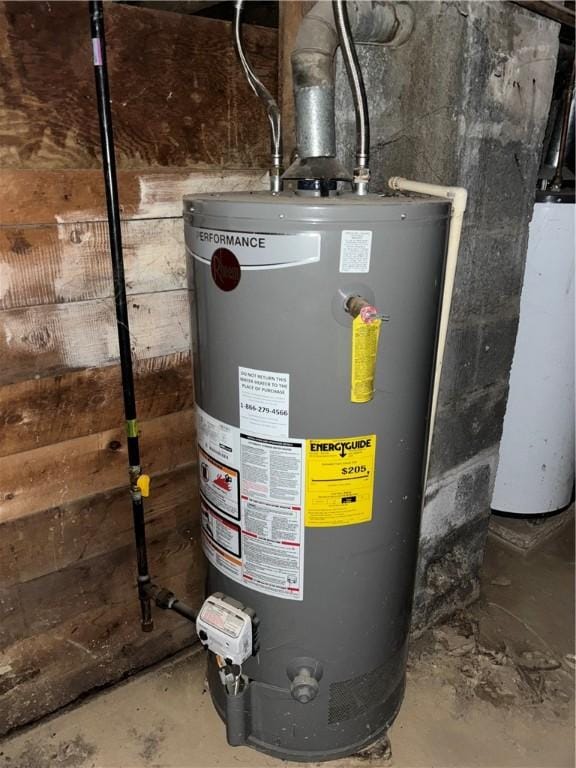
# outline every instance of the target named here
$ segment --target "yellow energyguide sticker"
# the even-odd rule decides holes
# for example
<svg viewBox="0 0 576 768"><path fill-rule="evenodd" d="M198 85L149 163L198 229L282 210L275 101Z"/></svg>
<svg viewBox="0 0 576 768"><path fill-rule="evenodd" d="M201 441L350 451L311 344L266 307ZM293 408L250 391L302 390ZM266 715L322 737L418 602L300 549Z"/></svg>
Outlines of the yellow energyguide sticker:
<svg viewBox="0 0 576 768"><path fill-rule="evenodd" d="M366 322L359 313L353 320L352 329L351 391L350 396L351 402L362 403L372 400L374 393L374 382L378 348L378 344L381 324L381 319L376 319Z"/></svg>
<svg viewBox="0 0 576 768"><path fill-rule="evenodd" d="M328 439L310 439L306 441L306 478L305 521L306 527L329 527L350 525L367 522L372 519L374 475L376 448L376 434L362 436Z"/></svg>

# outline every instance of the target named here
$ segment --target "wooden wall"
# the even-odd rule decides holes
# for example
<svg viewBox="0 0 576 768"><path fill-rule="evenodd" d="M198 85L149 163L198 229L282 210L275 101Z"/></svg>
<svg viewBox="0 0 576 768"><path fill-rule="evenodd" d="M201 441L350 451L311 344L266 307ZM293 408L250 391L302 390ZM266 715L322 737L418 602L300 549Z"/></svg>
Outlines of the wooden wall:
<svg viewBox="0 0 576 768"><path fill-rule="evenodd" d="M155 633L143 635L139 628L118 357L87 10L84 2L5 2L0 9L0 734L44 715L84 693L175 652L194 641L190 626L177 617L157 612ZM107 32L127 276L144 468L154 477L147 512L151 569L156 579L197 605L203 591L203 565L198 540L193 399L181 210L181 195L199 191L262 188L268 145L266 117L244 81L231 44L229 23L125 6L106 5ZM275 30L247 27L245 37L250 57L270 89L276 91L277 36Z"/></svg>

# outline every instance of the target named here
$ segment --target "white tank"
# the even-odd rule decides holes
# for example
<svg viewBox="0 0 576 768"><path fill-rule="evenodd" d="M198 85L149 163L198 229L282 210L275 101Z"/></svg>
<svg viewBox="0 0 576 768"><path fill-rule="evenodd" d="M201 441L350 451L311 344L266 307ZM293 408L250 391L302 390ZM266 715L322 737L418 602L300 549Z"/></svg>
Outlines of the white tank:
<svg viewBox="0 0 576 768"><path fill-rule="evenodd" d="M573 197L568 203L536 202L530 227L529 241L521 300L519 325L510 379L510 388L501 441L499 462L492 503L493 510L522 515L542 514L560 509L570 502L574 479L574 208Z"/></svg>

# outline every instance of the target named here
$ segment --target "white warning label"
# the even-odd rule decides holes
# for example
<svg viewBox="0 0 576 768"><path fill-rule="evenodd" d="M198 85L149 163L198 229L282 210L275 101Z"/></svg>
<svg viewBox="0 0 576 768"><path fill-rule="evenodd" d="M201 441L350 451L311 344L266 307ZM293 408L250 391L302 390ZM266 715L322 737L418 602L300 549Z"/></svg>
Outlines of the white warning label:
<svg viewBox="0 0 576 768"><path fill-rule="evenodd" d="M223 549L230 555L239 558L241 554L240 527L217 513L205 499L200 499L202 530L207 534L213 542Z"/></svg>
<svg viewBox="0 0 576 768"><path fill-rule="evenodd" d="M303 600L304 530L304 469L305 441L292 439L276 440L251 434L220 421L197 409L203 550L212 565L230 578L256 591L295 600Z"/></svg>
<svg viewBox="0 0 576 768"><path fill-rule="evenodd" d="M200 492L209 502L221 512L236 519L240 519L239 498L239 475L237 470L218 461L199 447Z"/></svg>
<svg viewBox="0 0 576 768"><path fill-rule="evenodd" d="M232 556L225 551L213 540L203 526L202 531L202 542L204 554L210 563L219 571L235 581L242 582L241 573L242 575L242 563L240 559Z"/></svg>
<svg viewBox="0 0 576 768"><path fill-rule="evenodd" d="M275 441L243 434L241 436L241 489L243 560L243 581L264 593L300 600L303 596L303 546L304 542L303 515L303 441Z"/></svg>
<svg viewBox="0 0 576 768"><path fill-rule="evenodd" d="M354 230L343 230L341 238L340 261L339 271L342 273L368 273L370 269L371 246L372 238L372 231Z"/></svg>
<svg viewBox="0 0 576 768"><path fill-rule="evenodd" d="M289 374L239 367L239 398L240 428L244 431L270 437L289 437Z"/></svg>
<svg viewBox="0 0 576 768"><path fill-rule="evenodd" d="M208 454L233 467L239 467L239 432L237 428L216 419L211 416L196 405L196 423L199 446Z"/></svg>

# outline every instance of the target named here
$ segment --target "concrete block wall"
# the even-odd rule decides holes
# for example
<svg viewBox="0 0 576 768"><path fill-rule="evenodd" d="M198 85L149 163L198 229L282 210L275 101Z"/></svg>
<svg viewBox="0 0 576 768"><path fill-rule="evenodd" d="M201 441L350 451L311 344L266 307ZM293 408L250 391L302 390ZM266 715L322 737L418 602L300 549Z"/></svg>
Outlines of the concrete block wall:
<svg viewBox="0 0 576 768"><path fill-rule="evenodd" d="M386 191L386 180L393 175L468 188L469 196L457 275L422 524L414 610L414 629L422 628L473 600L478 594L479 576L490 513L490 506L516 332L529 225L541 149L552 91L558 45L558 25L509 2L442 2L413 2L417 25L409 42L395 50L379 46L358 46L371 108L372 191ZM340 155L352 168L354 149L354 115L346 75L339 59L337 63L337 129Z"/></svg>

